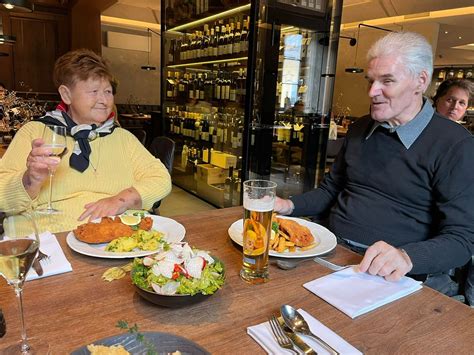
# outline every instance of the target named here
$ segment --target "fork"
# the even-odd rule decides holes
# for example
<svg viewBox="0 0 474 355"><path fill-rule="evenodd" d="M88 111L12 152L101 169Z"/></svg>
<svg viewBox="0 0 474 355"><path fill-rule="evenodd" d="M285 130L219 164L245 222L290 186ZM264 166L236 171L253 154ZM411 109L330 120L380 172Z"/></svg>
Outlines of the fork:
<svg viewBox="0 0 474 355"><path fill-rule="evenodd" d="M312 260L319 264L330 269L334 271L340 271L344 269L352 267L354 265L338 265L333 263L329 261L319 257L316 257Z"/></svg>
<svg viewBox="0 0 474 355"><path fill-rule="evenodd" d="M277 260L276 263L278 267L285 270L289 270L294 268L298 266L300 264L307 261L311 261L311 260L317 263L334 271L339 271L347 268L353 266L351 265L345 265L343 266L335 264L324 259L319 257L315 257L313 258L309 258L301 260L296 259L294 260L291 259L287 260L288 259L282 260Z"/></svg>
<svg viewBox="0 0 474 355"><path fill-rule="evenodd" d="M272 315L269 319L270 327L271 325L271 330L280 347L290 350L293 354L298 354L298 353L295 349L292 342L289 338L283 331L278 321L274 315Z"/></svg>
<svg viewBox="0 0 474 355"><path fill-rule="evenodd" d="M48 263L50 260L50 256L44 253L39 249L38 250L38 255L37 259L39 262L44 261L46 263Z"/></svg>

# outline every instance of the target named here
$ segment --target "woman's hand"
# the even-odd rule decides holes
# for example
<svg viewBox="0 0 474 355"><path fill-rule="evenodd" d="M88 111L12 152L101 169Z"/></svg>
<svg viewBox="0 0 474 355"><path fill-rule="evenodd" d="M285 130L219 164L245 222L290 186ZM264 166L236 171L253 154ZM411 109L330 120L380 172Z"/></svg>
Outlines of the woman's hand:
<svg viewBox="0 0 474 355"><path fill-rule="evenodd" d="M89 221L106 216L112 216L120 214L129 209L140 209L142 204L141 197L135 188L131 187L124 190L117 194L117 195L101 199L95 202L89 203L84 206L85 210L77 220L82 221L88 218Z"/></svg>
<svg viewBox="0 0 474 355"><path fill-rule="evenodd" d="M32 149L27 158L26 165L27 169L23 176L22 181L25 188L31 198L36 198L38 195L45 180L49 177L50 171L54 171L57 167L61 159L57 157L51 157L52 152L50 148L43 148L44 141L40 138L39 138L32 141Z"/></svg>

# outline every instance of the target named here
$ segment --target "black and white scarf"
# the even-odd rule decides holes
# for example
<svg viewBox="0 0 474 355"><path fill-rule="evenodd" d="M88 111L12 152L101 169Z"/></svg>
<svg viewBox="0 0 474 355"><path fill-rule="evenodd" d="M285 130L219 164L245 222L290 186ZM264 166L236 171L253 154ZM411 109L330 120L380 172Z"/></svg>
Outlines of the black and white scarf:
<svg viewBox="0 0 474 355"><path fill-rule="evenodd" d="M56 125L66 127L67 134L75 139L75 143L73 151L70 157L69 164L72 168L80 172L84 172L88 168L90 161L91 148L89 142L99 137L102 137L112 133L117 126L115 123L113 114L99 127L95 124L90 125L86 124L77 124L70 118L65 109L65 104L60 104L55 111L48 112L46 115L36 120L47 125Z"/></svg>

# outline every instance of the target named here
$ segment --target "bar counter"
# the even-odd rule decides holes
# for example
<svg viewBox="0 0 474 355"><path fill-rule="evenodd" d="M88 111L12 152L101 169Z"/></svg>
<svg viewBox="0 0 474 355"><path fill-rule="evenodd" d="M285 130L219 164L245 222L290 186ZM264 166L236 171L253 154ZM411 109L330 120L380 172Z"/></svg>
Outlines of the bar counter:
<svg viewBox="0 0 474 355"><path fill-rule="evenodd" d="M416 293L387 305L353 320L304 288L304 283L332 272L316 263L308 262L295 269L286 271L270 265L271 281L262 285L248 285L239 278L242 256L241 248L231 241L227 232L228 227L243 216L242 206L174 217L186 227L186 240L195 247L208 250L224 262L226 269L226 282L223 288L203 302L178 309L163 308L147 302L136 293L128 276L110 283L102 280L101 275L108 268L125 264L127 260L100 259L77 254L65 244L66 232L57 235L65 253L73 268L73 272L27 282L24 291L25 318L29 337L38 354L64 354L103 338L124 333L114 325L120 320L136 323L141 331L155 331L172 333L190 339L214 354L264 354L263 350L246 332L246 327L266 321L271 314L276 314L283 303L305 310L361 351L368 354L472 354L474 347L474 311L466 306L426 287ZM19 316L13 289L2 280L0 284L0 305L7 321L7 334L0 342L0 352L20 340ZM360 256L338 245L333 261L341 264L358 263Z"/></svg>

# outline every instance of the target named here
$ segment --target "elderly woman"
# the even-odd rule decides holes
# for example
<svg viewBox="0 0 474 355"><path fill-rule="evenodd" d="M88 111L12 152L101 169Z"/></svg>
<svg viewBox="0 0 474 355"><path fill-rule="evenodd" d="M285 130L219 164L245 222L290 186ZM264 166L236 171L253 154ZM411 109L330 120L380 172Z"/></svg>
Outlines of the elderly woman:
<svg viewBox="0 0 474 355"><path fill-rule="evenodd" d="M448 79L441 83L434 97L433 98L434 106L437 112L446 117L454 121L460 121L464 116L469 105L470 100L472 96L473 88L474 84L470 81L466 79Z"/></svg>
<svg viewBox="0 0 474 355"><path fill-rule="evenodd" d="M0 210L13 213L17 213L31 208L40 209L46 206L48 198L50 168L55 171L52 196L54 207L63 213L53 215L44 215L38 222L40 229L55 232L71 230L88 219L119 214L129 209L150 209L155 201L165 197L171 190L170 176L164 165L150 154L134 135L114 124L112 78L108 65L102 58L90 50L80 49L65 54L57 60L54 70L54 80L62 100L55 111L49 112L37 121L27 123L17 133L0 163ZM52 152L41 138L46 124L65 126L67 131L67 153L60 159L50 156Z"/></svg>

